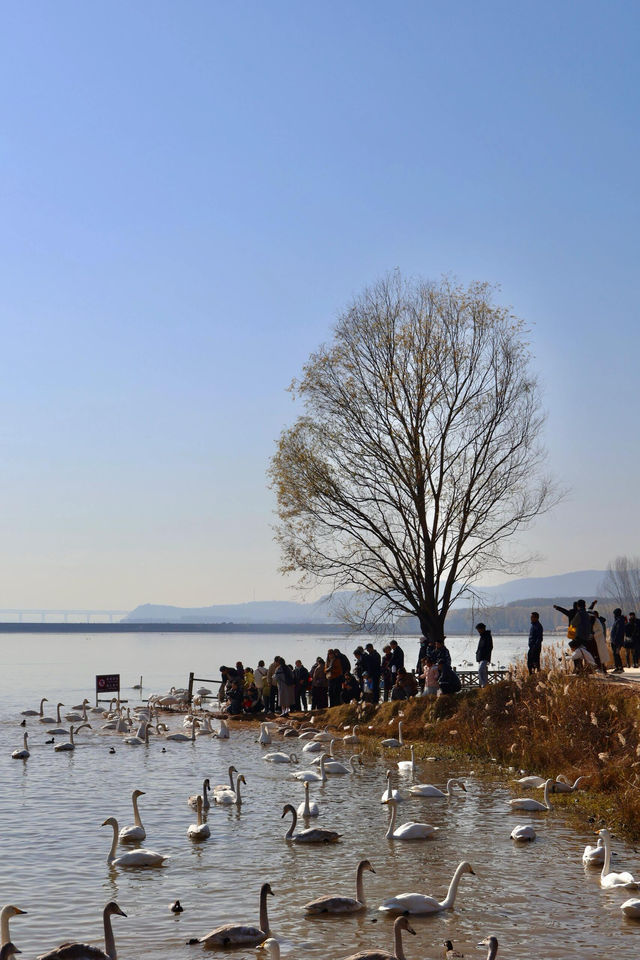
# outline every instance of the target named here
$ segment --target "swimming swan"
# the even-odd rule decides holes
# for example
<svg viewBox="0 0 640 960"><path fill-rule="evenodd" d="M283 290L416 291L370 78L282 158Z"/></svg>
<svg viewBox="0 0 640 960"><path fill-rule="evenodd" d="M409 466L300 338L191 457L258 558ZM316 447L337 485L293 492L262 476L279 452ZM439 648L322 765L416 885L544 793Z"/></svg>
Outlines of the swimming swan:
<svg viewBox="0 0 640 960"><path fill-rule="evenodd" d="M102 826L109 825L113 827L113 838L111 847L107 859L108 864L112 866L127 867L146 867L161 866L163 862L169 858L165 855L143 848L139 848L135 849L116 857L116 852L118 840L118 821L113 817L109 817L103 822Z"/></svg>
<svg viewBox="0 0 640 960"><path fill-rule="evenodd" d="M319 782L326 783L327 777L325 767L325 761L330 757L326 754L322 754L320 761L320 774L312 770L306 770L298 771L293 774L294 778L300 781Z"/></svg>
<svg viewBox="0 0 640 960"><path fill-rule="evenodd" d="M297 814L299 818L308 817L315 817L319 816L319 807L316 801L310 802L309 797L309 781L304 781L303 784L305 792L305 801L299 805L297 809Z"/></svg>
<svg viewBox="0 0 640 960"><path fill-rule="evenodd" d="M87 709L88 700L84 700L82 707L82 712L83 713L79 714L75 712L65 715L65 719L69 722L74 722L81 721L84 723L88 722Z"/></svg>
<svg viewBox="0 0 640 960"><path fill-rule="evenodd" d="M12 917L26 914L27 912L13 905L5 905L0 912L0 948L10 941L9 921Z"/></svg>
<svg viewBox="0 0 640 960"><path fill-rule="evenodd" d="M192 729L191 736L181 733L175 733L168 735L165 739L169 741L178 742L195 742L196 736L196 721L194 717L191 725Z"/></svg>
<svg viewBox="0 0 640 960"><path fill-rule="evenodd" d="M111 922L111 915L127 916L121 909L115 901L111 901L104 907L103 916L105 943L105 952L92 945L76 942L67 942L47 953L39 956L36 960L117 960L117 954Z"/></svg>
<svg viewBox="0 0 640 960"><path fill-rule="evenodd" d="M404 746L404 743L402 735L402 721L398 721L398 738L388 738L381 741L381 746L389 748L398 748Z"/></svg>
<svg viewBox="0 0 640 960"><path fill-rule="evenodd" d="M409 791L412 795L426 797L439 798L452 797L451 788L454 785L458 786L466 793L466 787L463 781L457 778L452 778L447 781L445 792L435 786L430 784L420 784L409 787Z"/></svg>
<svg viewBox="0 0 640 960"><path fill-rule="evenodd" d="M262 758L265 761L275 763L298 763L298 756L294 753L287 754L283 752L271 752L273 753L264 754Z"/></svg>
<svg viewBox="0 0 640 960"><path fill-rule="evenodd" d="M229 739L230 735L228 726L223 717L220 721L220 728L218 732L214 735L219 739Z"/></svg>
<svg viewBox="0 0 640 960"><path fill-rule="evenodd" d="M354 754L348 759L349 767L339 761L333 759L325 762L325 770L327 774L335 775L352 774L357 772L355 764L356 759L361 764L360 754Z"/></svg>
<svg viewBox="0 0 640 960"><path fill-rule="evenodd" d="M333 843L338 841L340 836L337 832L325 829L317 828L308 828L303 830L297 834L294 833L297 823L297 813L295 807L290 804L286 804L283 809L282 819L290 812L293 818L291 826L285 835L285 839L297 843Z"/></svg>
<svg viewBox="0 0 640 960"><path fill-rule="evenodd" d="M63 752L75 750L74 733L78 733L82 728L87 727L91 729L91 725L87 723L83 723L76 728L70 725L69 734L69 741L54 745L54 752Z"/></svg>
<svg viewBox="0 0 640 960"><path fill-rule="evenodd" d="M237 777L235 791L227 790L221 791L214 793L214 799L217 804L222 805L230 805L234 804L238 807L242 805L242 800L240 788L240 784L243 783L246 785L246 781L243 775L241 774Z"/></svg>
<svg viewBox="0 0 640 960"><path fill-rule="evenodd" d="M544 787L547 778L534 775L525 776L513 781L523 787L532 788Z"/></svg>
<svg viewBox="0 0 640 960"><path fill-rule="evenodd" d="M579 776L572 785L568 782L564 776L562 774L556 778L554 788L554 793L570 793L576 791L583 780L589 779L590 775Z"/></svg>
<svg viewBox="0 0 640 960"><path fill-rule="evenodd" d="M27 745L28 736L28 732L26 730L23 735L23 748L14 750L11 755L13 759L28 759L30 756L30 752Z"/></svg>
<svg viewBox="0 0 640 960"><path fill-rule="evenodd" d="M474 875L474 871L470 863L464 861L458 865L452 879L445 899L440 902L433 897L420 894L402 894L384 901L379 910L383 912L394 912L414 914L428 914L442 911L453 907L459 883L464 872Z"/></svg>
<svg viewBox="0 0 640 960"><path fill-rule="evenodd" d="M406 960L402 942L402 931L406 931L411 934L415 935L415 931L410 925L406 916L401 916L396 918L394 925L394 953L392 954L382 951L370 951L360 952L349 956L346 960Z"/></svg>
<svg viewBox="0 0 640 960"><path fill-rule="evenodd" d="M137 789L132 792L132 801L134 817L134 824L122 828L119 832L119 840L121 843L140 842L146 838L146 831L141 820L138 808L138 798L146 793Z"/></svg>
<svg viewBox="0 0 640 960"><path fill-rule="evenodd" d="M39 718L39 722L45 724L56 723L60 726L62 722L60 711L61 706L64 706L64 703L58 702L56 709L56 718L46 717L43 716Z"/></svg>
<svg viewBox="0 0 640 960"><path fill-rule="evenodd" d="M401 792L391 787L391 781L392 771L388 769L386 773L387 784L387 788L383 794L380 802L384 804L388 803L392 799L401 802L406 798L401 793Z"/></svg>
<svg viewBox="0 0 640 960"><path fill-rule="evenodd" d="M40 704L39 710L26 710L21 712L21 715L27 717L35 716L38 717L44 716L43 707L44 702L48 702L48 699L45 697L41 699Z"/></svg>
<svg viewBox="0 0 640 960"><path fill-rule="evenodd" d="M549 779L545 782L544 797L544 804L532 798L518 798L506 801L512 810L520 810L544 812L551 810L551 806L549 802L549 791L554 783L553 779Z"/></svg>
<svg viewBox="0 0 640 960"><path fill-rule="evenodd" d="M9 941L0 948L0 960L11 960L12 957L17 954L21 954L22 950L21 952L11 941Z"/></svg>
<svg viewBox="0 0 640 960"><path fill-rule="evenodd" d="M635 880L632 874L628 872L610 872L611 848L611 836L608 829L604 828L598 832L603 841L605 850L604 859L600 880L600 885L604 888L623 887L627 889L637 889L639 885Z"/></svg>
<svg viewBox="0 0 640 960"><path fill-rule="evenodd" d="M363 889L363 873L365 869L375 874L374 869L367 858L359 862L356 873L356 898L341 896L327 896L318 898L305 904L303 908L307 915L336 914L352 914L364 910L366 905Z"/></svg>
<svg viewBox="0 0 640 960"><path fill-rule="evenodd" d="M272 738L268 728L265 723L260 723L261 730L260 734L258 738L258 742L263 745L270 745L272 742Z"/></svg>
<svg viewBox="0 0 640 960"><path fill-rule="evenodd" d="M387 831L385 835L386 839L408 840L429 839L433 837L437 831L437 828L427 823L414 822L410 821L403 824L396 829L397 807L397 801L392 798L387 802L392 811L390 823Z"/></svg>
<svg viewBox="0 0 640 960"><path fill-rule="evenodd" d="M360 725L354 725L351 729L351 734L343 735L343 741L345 744L354 743L359 743L360 739L357 733Z"/></svg>
<svg viewBox="0 0 640 960"><path fill-rule="evenodd" d="M193 938L186 942L190 944L200 943L207 947L223 946L224 947L237 944L256 946L266 940L270 932L267 911L267 895L274 895L269 883L264 883L261 888L260 895L260 911L259 928L248 925L230 923L217 927L201 938Z"/></svg>
<svg viewBox="0 0 640 960"><path fill-rule="evenodd" d="M583 864L588 865L595 865L600 866L604 863L605 851L604 843L601 837L598 837L597 846L587 845L583 853L582 860Z"/></svg>
<svg viewBox="0 0 640 960"><path fill-rule="evenodd" d="M228 769L229 784L221 784L214 786L212 792L214 795L221 792L230 791L231 793L235 793L235 786L233 778L233 774L238 772L234 765L230 765Z"/></svg>
<svg viewBox="0 0 640 960"><path fill-rule="evenodd" d="M187 832L187 836L193 840L202 841L208 839L210 836L210 827L203 821L202 816L203 805L202 796L197 796L197 823L189 825Z"/></svg>
<svg viewBox="0 0 640 960"><path fill-rule="evenodd" d="M204 811L210 809L210 802L208 798L208 792L210 788L210 782L208 778L203 780L201 797L202 801L202 807ZM199 795L191 795L187 801L188 805L193 808L197 808L197 803Z"/></svg>
<svg viewBox="0 0 640 960"><path fill-rule="evenodd" d="M478 945L481 946L488 946L488 951L486 960L495 960L498 950L498 939L494 936L489 936L481 941Z"/></svg>
<svg viewBox="0 0 640 960"><path fill-rule="evenodd" d="M140 746L142 745L149 746L149 730L151 726L151 722L143 722L140 727L137 734L131 737L125 737L122 741L129 746Z"/></svg>
<svg viewBox="0 0 640 960"><path fill-rule="evenodd" d="M640 918L640 899L632 898L622 903L620 909L625 916L636 919Z"/></svg>
<svg viewBox="0 0 640 960"><path fill-rule="evenodd" d="M536 833L534 828L530 825L518 825L511 831L510 838L514 840L523 842L528 841L534 841L536 838Z"/></svg>
<svg viewBox="0 0 640 960"><path fill-rule="evenodd" d="M415 759L414 746L411 744L410 749L411 760L407 760L399 761L397 764L398 769L403 772L408 772L413 773L415 770Z"/></svg>

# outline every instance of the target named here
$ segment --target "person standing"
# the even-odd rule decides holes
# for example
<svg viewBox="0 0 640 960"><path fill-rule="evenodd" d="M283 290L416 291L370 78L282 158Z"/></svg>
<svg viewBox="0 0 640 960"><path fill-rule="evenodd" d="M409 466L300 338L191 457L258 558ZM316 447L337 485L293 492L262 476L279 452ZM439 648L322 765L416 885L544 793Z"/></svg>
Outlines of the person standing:
<svg viewBox="0 0 640 960"><path fill-rule="evenodd" d="M394 677L391 668L391 663L392 653L390 645L383 646L383 655L381 659L381 674L383 686L383 698L385 702L388 701L394 681Z"/></svg>
<svg viewBox="0 0 640 960"><path fill-rule="evenodd" d="M299 659L295 661L294 671L295 685L295 710L299 712L301 709L307 711L308 707L307 702L307 688L310 674Z"/></svg>
<svg viewBox="0 0 640 960"><path fill-rule="evenodd" d="M261 695L264 687L264 680L267 675L267 671L264 660L259 660L258 665L254 671L254 681L257 689Z"/></svg>
<svg viewBox="0 0 640 960"><path fill-rule="evenodd" d="M602 621L597 610L592 609L590 612L593 639L597 647L602 671L605 675L607 672L607 665L609 661L609 655Z"/></svg>
<svg viewBox="0 0 640 960"><path fill-rule="evenodd" d="M275 713L278 703L278 686L274 675L278 665L278 658L276 657L269 667L267 673L267 678L269 685L269 700L268 704L264 703L271 713Z"/></svg>
<svg viewBox="0 0 640 960"><path fill-rule="evenodd" d="M540 621L538 612L532 612L530 616L530 627L528 643L527 665L529 673L540 670L540 660L543 637L543 627Z"/></svg>
<svg viewBox="0 0 640 960"><path fill-rule="evenodd" d="M592 632L591 619L586 610L586 602L581 599L576 602L574 614L569 625L574 628L576 648L572 657L577 673L583 669L584 663L588 666L595 665L598 670L602 668L598 651ZM585 656L583 651L587 652L589 656Z"/></svg>
<svg viewBox="0 0 640 960"><path fill-rule="evenodd" d="M275 661L277 664L274 674L274 678L277 684L279 705L282 717L288 715L292 706L294 705L295 691L295 680L292 668L287 665L283 657L276 657Z"/></svg>
<svg viewBox="0 0 640 960"><path fill-rule="evenodd" d="M404 667L404 652L395 639L390 641L389 646L391 650L391 662L390 660L391 671L395 679L397 672L400 667Z"/></svg>
<svg viewBox="0 0 640 960"><path fill-rule="evenodd" d="M428 654L429 642L425 636L420 637L420 644L416 666L415 674L419 679L421 693L424 688L424 662L426 659Z"/></svg>
<svg viewBox="0 0 640 960"><path fill-rule="evenodd" d="M327 661L325 672L328 681L329 707L339 706L341 700L341 694L343 675L343 667L339 651L335 650L328 650Z"/></svg>
<svg viewBox="0 0 640 960"><path fill-rule="evenodd" d="M624 671L620 654L620 651L623 646L625 630L625 620L619 607L613 611L614 621L610 631L610 641L614 662L613 673L623 673Z"/></svg>
<svg viewBox="0 0 640 960"><path fill-rule="evenodd" d="M640 623L636 618L635 612L630 612L627 621L625 628L625 633L624 646L627 662L627 668L638 666L637 649L640 638Z"/></svg>
<svg viewBox="0 0 640 960"><path fill-rule="evenodd" d="M476 624L476 629L479 634L479 640L476 652L476 661L478 664L478 681L481 688L485 687L488 683L488 668L491 661L493 645L492 635L483 622Z"/></svg>
<svg viewBox="0 0 640 960"><path fill-rule="evenodd" d="M372 643L370 642L365 645L365 648L368 660L367 671L370 677L372 685L372 695L374 703L378 703L380 698L381 659L380 655L375 649Z"/></svg>
<svg viewBox="0 0 640 960"><path fill-rule="evenodd" d="M311 671L311 706L312 710L321 709L326 709L328 704L327 691L328 693L328 683L325 672L325 662L323 658L318 656L315 664Z"/></svg>

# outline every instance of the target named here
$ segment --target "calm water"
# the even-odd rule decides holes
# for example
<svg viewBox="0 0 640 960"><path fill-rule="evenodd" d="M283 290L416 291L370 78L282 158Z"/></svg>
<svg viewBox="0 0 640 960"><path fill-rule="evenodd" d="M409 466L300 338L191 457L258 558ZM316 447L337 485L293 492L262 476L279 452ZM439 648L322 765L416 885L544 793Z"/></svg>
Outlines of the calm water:
<svg viewBox="0 0 640 960"><path fill-rule="evenodd" d="M136 692L124 689L144 676L144 694L184 684L191 668L200 676L216 677L218 664L240 658L249 665L276 652L307 662L337 643L349 653L356 642L336 638L202 635L119 635L92 637L23 635L1 637L0 706L1 821L0 903L16 903L29 913L12 921L12 938L29 958L69 938L102 942L101 910L108 899L116 899L129 917L113 919L121 960L194 958L203 954L200 945L187 947L185 941L231 919L257 923L259 884L269 880L276 895L269 901L271 928L286 956L324 960L371 948L392 949L392 922L375 910L384 897L413 890L443 896L458 860L469 859L478 876L464 876L454 911L411 920L418 934L404 941L408 959L442 957L442 939L451 938L468 957L485 955L474 945L490 933L500 938L500 958L634 958L640 955L640 924L622 918L618 906L630 894L601 891L595 871L586 873L580 861L584 844L594 839L567 826L559 814L506 814L504 800L512 795L500 779L491 785L443 762L420 762L416 781L443 784L449 775L463 775L469 792L446 800L411 799L399 806L399 822L424 819L443 829L435 841L409 843L385 841L388 809L380 804L386 766L400 758L368 760L355 777L337 777L311 791L322 807L318 824L340 830L342 843L319 849L290 846L283 839L282 804L302 801L302 785L289 779L289 766L263 763L254 730L234 728L229 742L199 738L194 745L152 742L148 749L126 747L114 733L82 731L75 754L56 754L44 744L46 727L29 720L31 757L26 763L9 759L11 750L21 745L20 710L37 707L40 696L49 697L49 716L60 699L69 707L92 694L95 673L121 672L124 693L133 704ZM148 847L171 855L166 868L145 871L109 869L106 861L112 831L99 826L107 816L116 816L123 826L133 821L129 795L135 787L147 791L140 803ZM210 810L211 840L196 845L185 834L195 817L185 801L199 790L203 777L223 783L231 762L247 777L243 807ZM369 908L363 917L306 920L300 909L305 901L332 891L354 895L355 864L366 855L378 872L364 875ZM508 838L513 825L534 821L539 837L533 845L517 846ZM640 873L635 851L616 841L617 868ZM525 645L524 638L504 638L496 642L496 658L505 662ZM474 641L453 641L454 661L473 660ZM167 908L178 897L186 910L178 919ZM411 665L417 648L415 641L402 642ZM234 957L256 958L254 949L240 949Z"/></svg>

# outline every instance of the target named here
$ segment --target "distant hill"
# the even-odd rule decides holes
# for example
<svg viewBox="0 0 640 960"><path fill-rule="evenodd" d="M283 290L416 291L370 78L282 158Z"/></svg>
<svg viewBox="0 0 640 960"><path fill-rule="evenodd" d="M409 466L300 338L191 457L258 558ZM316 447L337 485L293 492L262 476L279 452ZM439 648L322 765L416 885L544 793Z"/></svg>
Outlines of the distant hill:
<svg viewBox="0 0 640 960"><path fill-rule="evenodd" d="M137 607L125 617L124 621L226 623L306 623L327 624L341 620L344 609L353 606L354 595L342 590L331 598L325 597L313 603L289 601L260 601L232 604L218 604L204 607L188 608L157 604L144 604ZM591 599L597 596L599 586L604 576L604 571L588 570L541 578L523 578L495 586L476 588L481 597L483 606L498 606L510 604L532 597L559 600L569 597ZM471 606L469 599L463 597L458 601L456 608Z"/></svg>

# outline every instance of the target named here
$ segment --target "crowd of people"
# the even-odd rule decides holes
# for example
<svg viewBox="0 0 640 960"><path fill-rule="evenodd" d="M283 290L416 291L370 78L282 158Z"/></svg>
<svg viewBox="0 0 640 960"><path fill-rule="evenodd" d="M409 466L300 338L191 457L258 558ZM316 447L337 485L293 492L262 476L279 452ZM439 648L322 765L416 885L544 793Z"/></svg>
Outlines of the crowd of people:
<svg viewBox="0 0 640 960"><path fill-rule="evenodd" d="M637 667L640 662L640 622L633 611L626 618L620 607L613 610L614 619L607 639L607 625L606 618L600 615L596 607L598 601L593 600L588 609L584 600L576 600L570 610L554 604L554 608L568 618L567 636L575 671L598 670L606 674L613 660L613 673L624 673L622 657L624 652L627 668Z"/></svg>

